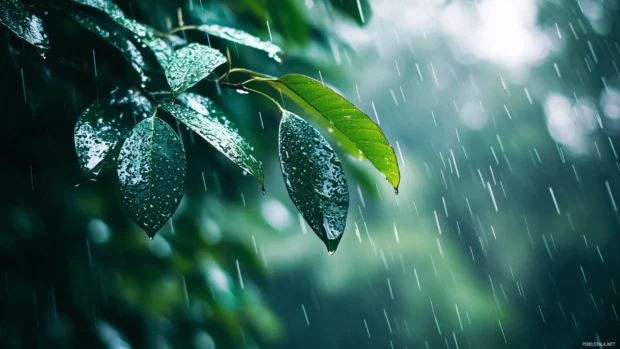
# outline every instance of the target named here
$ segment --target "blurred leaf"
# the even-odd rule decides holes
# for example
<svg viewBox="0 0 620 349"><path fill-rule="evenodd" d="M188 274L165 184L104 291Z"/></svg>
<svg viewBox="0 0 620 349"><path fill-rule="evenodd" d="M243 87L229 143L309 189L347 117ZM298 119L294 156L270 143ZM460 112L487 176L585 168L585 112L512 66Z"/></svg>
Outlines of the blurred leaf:
<svg viewBox="0 0 620 349"><path fill-rule="evenodd" d="M397 190L400 180L400 173L395 153L379 127L365 114L342 96L320 82L305 76L297 74L282 75L278 80L270 80L266 82L289 97L317 121L356 158L364 156L383 174L393 187Z"/></svg>
<svg viewBox="0 0 620 349"><path fill-rule="evenodd" d="M317 130L305 121L289 111L284 110L279 130L279 153L284 180L290 197L304 218L317 235L323 240L330 254L334 253L345 229L347 213L349 205L349 194L345 175L339 159L328 143Z"/></svg>
<svg viewBox="0 0 620 349"><path fill-rule="evenodd" d="M268 19L271 24L271 30L275 30L286 39L296 43L304 43L308 41L310 32L310 28L308 20L300 9L296 0L267 0L267 13L270 15Z"/></svg>
<svg viewBox="0 0 620 349"><path fill-rule="evenodd" d="M121 149L117 168L119 181L125 206L136 223L152 238L155 234L170 218L178 206L183 195L186 172L186 162L184 148L178 136L169 125L159 118L151 117L142 121L132 130L131 134L125 141Z"/></svg>
<svg viewBox="0 0 620 349"><path fill-rule="evenodd" d="M277 56L283 50L278 46L269 41L264 41L243 31L237 29L215 25L210 25L206 24L197 27L197 29L208 34L209 35L237 43L260 50L265 51L271 59L272 58L278 62L281 62L281 58Z"/></svg>
<svg viewBox="0 0 620 349"><path fill-rule="evenodd" d="M124 140L128 136L136 122L148 117L152 114L152 108L150 102L145 97L130 90L116 89L111 94L96 101L80 115L74 129L74 139L78 160L84 176L95 177L107 172L115 166L115 162Z"/></svg>
<svg viewBox="0 0 620 349"><path fill-rule="evenodd" d="M174 97L175 97L208 76L214 69L226 62L226 58L218 51L209 47L194 43L175 52L166 67L166 76Z"/></svg>
<svg viewBox="0 0 620 349"><path fill-rule="evenodd" d="M230 121L226 118L221 110L208 98L192 93L184 93L178 97L177 102L169 101L163 101L161 105L164 109L192 130L202 137L219 151L244 170L256 178L262 184L264 180L264 175L260 161L256 160L252 154L252 148L245 139L241 137Z"/></svg>
<svg viewBox="0 0 620 349"><path fill-rule="evenodd" d="M371 7L368 0L331 0L333 7L338 9L342 13L355 20L359 25L363 25L369 22L372 16L372 12Z"/></svg>
<svg viewBox="0 0 620 349"><path fill-rule="evenodd" d="M30 12L24 4L17 0L4 0L2 6L0 6L0 24L5 26L19 37L43 51L48 50L49 48L49 41L45 30L43 21L38 17Z"/></svg>
<svg viewBox="0 0 620 349"><path fill-rule="evenodd" d="M138 73L141 78L142 82L146 82L148 79L144 74L143 70L145 65L144 59L141 53L136 46L119 32L105 28L103 23L100 20L82 13L75 12L70 15L75 21L90 31L99 36L115 47L131 65L134 70Z"/></svg>

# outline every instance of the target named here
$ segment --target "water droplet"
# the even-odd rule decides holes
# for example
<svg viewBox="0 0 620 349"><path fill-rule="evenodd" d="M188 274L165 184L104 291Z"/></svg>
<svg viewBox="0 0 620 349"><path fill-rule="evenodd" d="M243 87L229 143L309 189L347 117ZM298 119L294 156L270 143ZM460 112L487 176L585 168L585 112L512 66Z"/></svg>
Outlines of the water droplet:
<svg viewBox="0 0 620 349"><path fill-rule="evenodd" d="M261 183L261 191L263 195L266 195L266 190L264 184Z"/></svg>
<svg viewBox="0 0 620 349"><path fill-rule="evenodd" d="M394 188L394 191L397 196L399 192L399 189L398 188Z"/></svg>

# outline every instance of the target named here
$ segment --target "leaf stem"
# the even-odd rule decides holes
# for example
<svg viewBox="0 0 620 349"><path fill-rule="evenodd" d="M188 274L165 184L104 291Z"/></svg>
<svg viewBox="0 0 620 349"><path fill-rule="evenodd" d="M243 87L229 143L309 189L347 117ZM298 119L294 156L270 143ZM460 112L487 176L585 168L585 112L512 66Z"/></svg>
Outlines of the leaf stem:
<svg viewBox="0 0 620 349"><path fill-rule="evenodd" d="M270 96L260 91L256 90L243 86L242 86L244 91L253 92L261 95L268 99L272 102L278 107L280 111L283 111L283 109L279 103L274 99Z"/></svg>
<svg viewBox="0 0 620 349"><path fill-rule="evenodd" d="M182 26L175 28L170 31L170 34L174 34L181 31L190 30L196 30L198 27L194 25L189 25L187 26Z"/></svg>

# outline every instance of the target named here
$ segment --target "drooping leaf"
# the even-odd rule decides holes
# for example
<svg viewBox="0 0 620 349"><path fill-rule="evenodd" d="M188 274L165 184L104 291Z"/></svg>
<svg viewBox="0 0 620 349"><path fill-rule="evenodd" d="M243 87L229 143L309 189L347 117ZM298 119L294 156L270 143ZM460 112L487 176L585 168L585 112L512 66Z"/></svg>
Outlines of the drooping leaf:
<svg viewBox="0 0 620 349"><path fill-rule="evenodd" d="M43 21L38 17L29 11L27 7L23 3L18 0L3 0L3 4L0 7L0 24L5 26L19 37L43 51L44 51L49 49L49 41L45 29Z"/></svg>
<svg viewBox="0 0 620 349"><path fill-rule="evenodd" d="M264 41L243 31L237 29L216 25L210 25L206 24L198 27L197 29L210 35L246 46L261 50L267 53L270 58L272 58L278 62L282 62L278 55L283 50L278 46L269 41Z"/></svg>
<svg viewBox="0 0 620 349"><path fill-rule="evenodd" d="M256 178L262 184L264 180L264 175L261 162L254 158L252 154L253 147L251 147L245 139L241 137L232 123L226 118L221 110L208 98L192 93L183 93L178 97L176 102L166 100L161 103L162 108L171 114L177 119L202 137L219 151L244 170Z"/></svg>
<svg viewBox="0 0 620 349"><path fill-rule="evenodd" d="M395 153L380 128L364 113L343 97L322 83L308 77L297 74L289 74L281 77L276 80L270 80L266 82L290 98L325 128L354 156L358 158L366 157L386 178L391 185L397 190L400 180L400 173Z"/></svg>
<svg viewBox="0 0 620 349"><path fill-rule="evenodd" d="M113 30L106 28L102 22L98 19L79 12L74 12L69 15L78 23L90 31L99 36L115 47L130 64L134 71L136 71L140 77L143 83L148 80L143 71L145 63L142 54L135 45L121 34Z"/></svg>
<svg viewBox="0 0 620 349"><path fill-rule="evenodd" d="M175 97L208 76L214 69L226 62L226 58L218 51L207 46L194 43L175 52L169 61L166 70L166 76L173 95Z"/></svg>
<svg viewBox="0 0 620 349"><path fill-rule="evenodd" d="M171 127L158 117L151 117L142 121L133 129L121 148L117 166L117 172L124 203L134 221L152 237L168 220L174 213L182 198L186 173L186 163L185 152L180 139Z"/></svg>
<svg viewBox="0 0 620 349"><path fill-rule="evenodd" d="M368 0L333 0L332 3L334 7L340 10L340 12L355 20L359 25L363 25L369 22L372 16L372 11Z"/></svg>
<svg viewBox="0 0 620 349"><path fill-rule="evenodd" d="M334 253L345 229L347 213L349 205L349 194L345 174L340 161L334 151L320 133L308 123L291 112L284 110L279 129L279 153L284 180L290 197L306 221L313 230L326 245L329 253Z"/></svg>
<svg viewBox="0 0 620 349"><path fill-rule="evenodd" d="M145 118L149 117L152 113L152 107L149 101L145 97L130 90L116 89L111 94L96 101L79 116L74 131L74 139L78 160L83 174L88 177L95 177L105 173L115 167L116 159L123 143L135 124Z"/></svg>

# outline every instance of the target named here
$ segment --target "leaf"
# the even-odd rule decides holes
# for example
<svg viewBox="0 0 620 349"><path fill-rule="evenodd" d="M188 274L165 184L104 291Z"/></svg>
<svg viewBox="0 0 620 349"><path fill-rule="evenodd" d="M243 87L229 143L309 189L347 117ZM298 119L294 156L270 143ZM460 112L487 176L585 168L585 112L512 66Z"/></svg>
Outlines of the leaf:
<svg viewBox="0 0 620 349"><path fill-rule="evenodd" d="M353 19L360 25L363 25L369 22L372 16L372 11L368 0L336 0L332 2L333 6L338 9L344 14Z"/></svg>
<svg viewBox="0 0 620 349"><path fill-rule="evenodd" d="M133 33L133 37L142 47L147 47L152 51L161 67L164 69L173 52L172 47L165 41L155 36L155 30L148 26L138 22L131 18L127 18L121 8L113 2L109 0L72 0L75 2L85 6L91 7L104 12L117 23L126 29Z"/></svg>
<svg viewBox="0 0 620 349"><path fill-rule="evenodd" d="M134 71L136 71L144 84L148 79L144 74L143 68L145 64L144 59L141 53L135 45L121 34L115 31L106 29L101 21L91 16L86 15L80 12L76 12L69 15L78 23L87 29L105 40L116 48L130 64Z"/></svg>
<svg viewBox="0 0 620 349"><path fill-rule="evenodd" d="M282 62L278 55L283 50L278 46L269 41L264 41L243 31L237 29L215 25L210 25L206 24L198 27L197 29L210 35L226 40L241 44L242 45L254 48L266 52L270 58L272 58L278 62Z"/></svg>
<svg viewBox="0 0 620 349"><path fill-rule="evenodd" d="M78 160L83 174L88 177L96 177L114 168L117 157L124 140L130 133L136 122L148 117L153 113L150 102L145 97L130 90L116 89L109 95L96 101L79 116L74 131L74 139Z"/></svg>
<svg viewBox="0 0 620 349"><path fill-rule="evenodd" d="M175 97L208 76L214 69L226 62L226 58L218 51L209 47L200 44L192 43L174 53L166 67L166 76L174 97Z"/></svg>
<svg viewBox="0 0 620 349"><path fill-rule="evenodd" d="M110 0L73 0L74 2L90 7L97 9L106 13L114 19L120 18L124 18L124 14L121 8L112 1Z"/></svg>
<svg viewBox="0 0 620 349"><path fill-rule="evenodd" d="M18 0L3 0L4 4L0 6L0 24L5 26L19 37L43 51L43 52L49 49L49 41L45 29L43 21L38 17L30 12L26 6Z"/></svg>
<svg viewBox="0 0 620 349"><path fill-rule="evenodd" d="M305 76L297 74L282 75L278 80L266 80L267 83L289 97L325 128L354 156L358 158L364 156L385 176L388 181L397 191L400 180L400 173L395 153L381 130L369 117L347 100L320 82Z"/></svg>
<svg viewBox="0 0 620 349"><path fill-rule="evenodd" d="M186 163L185 152L180 139L171 127L158 117L150 117L140 122L133 130L122 146L117 165L117 172L124 203L134 221L152 238L174 213L182 198L186 173Z"/></svg>
<svg viewBox="0 0 620 349"><path fill-rule="evenodd" d="M232 123L226 118L221 110L208 98L192 93L183 93L177 98L177 102L166 100L161 103L162 108L171 114L177 119L202 137L219 151L244 170L256 178L262 184L264 180L264 175L261 162L254 158L252 154L253 147L251 147L245 139L241 137Z"/></svg>
<svg viewBox="0 0 620 349"><path fill-rule="evenodd" d="M340 161L335 153L327 142L318 131L305 121L289 111L283 110L279 131L279 153L284 180L290 197L308 224L325 244L330 254L334 253L345 229L347 213L349 205L349 194L345 174Z"/></svg>

